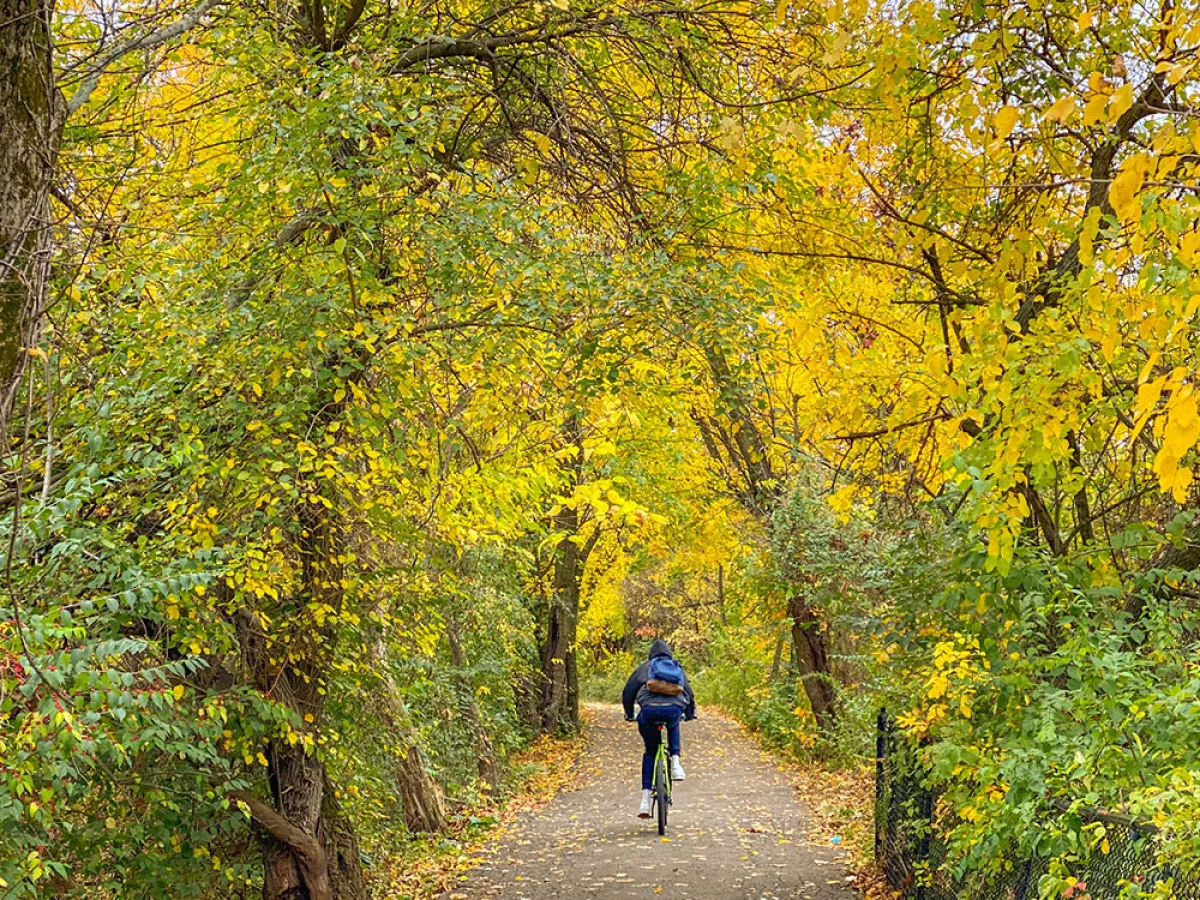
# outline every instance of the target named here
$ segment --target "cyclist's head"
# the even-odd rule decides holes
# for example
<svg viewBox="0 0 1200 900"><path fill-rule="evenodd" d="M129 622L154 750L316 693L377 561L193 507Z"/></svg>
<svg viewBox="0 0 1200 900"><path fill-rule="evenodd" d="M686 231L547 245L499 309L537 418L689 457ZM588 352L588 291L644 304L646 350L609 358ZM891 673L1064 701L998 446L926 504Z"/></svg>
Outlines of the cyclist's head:
<svg viewBox="0 0 1200 900"><path fill-rule="evenodd" d="M649 658L653 658L663 656L672 657L673 655L669 645L660 638L655 640L651 646L649 653Z"/></svg>

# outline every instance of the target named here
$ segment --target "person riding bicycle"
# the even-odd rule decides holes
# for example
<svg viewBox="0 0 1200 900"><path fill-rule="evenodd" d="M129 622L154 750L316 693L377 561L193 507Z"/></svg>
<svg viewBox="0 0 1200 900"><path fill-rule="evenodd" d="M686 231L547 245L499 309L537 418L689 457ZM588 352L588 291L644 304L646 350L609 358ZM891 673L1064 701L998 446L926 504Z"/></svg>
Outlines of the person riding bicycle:
<svg viewBox="0 0 1200 900"><path fill-rule="evenodd" d="M667 743L670 756L672 781L682 781L686 776L680 761L681 746L680 720L689 721L696 718L696 703L686 675L665 640L656 639L650 649L649 658L632 673L625 686L622 698L627 721L634 721L634 704L638 704L639 710L636 720L645 745L642 761L642 794L638 817L650 818L654 760L659 742L658 727L661 723L667 727Z"/></svg>

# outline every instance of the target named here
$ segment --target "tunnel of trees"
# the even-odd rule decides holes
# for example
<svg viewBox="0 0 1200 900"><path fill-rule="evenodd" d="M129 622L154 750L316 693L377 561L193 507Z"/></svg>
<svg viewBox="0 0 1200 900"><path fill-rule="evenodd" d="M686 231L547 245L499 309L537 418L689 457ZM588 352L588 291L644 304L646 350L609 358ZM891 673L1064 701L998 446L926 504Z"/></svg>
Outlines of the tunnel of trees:
<svg viewBox="0 0 1200 900"><path fill-rule="evenodd" d="M1200 864L1197 496L1200 166L1200 12L1194 4L675 0L440 0L395 4L363 0L0 0L0 892L13 897L264 897L268 900L347 900L384 895L413 835L450 832L513 788L514 761L538 736L577 737L582 696L611 701L653 636L675 644L701 692L783 747L842 766L868 753L874 712L888 705L961 815L947 839L955 863L988 872L1020 845L1071 863L1103 838L1040 813L1077 798L1155 822L1162 858Z"/></svg>

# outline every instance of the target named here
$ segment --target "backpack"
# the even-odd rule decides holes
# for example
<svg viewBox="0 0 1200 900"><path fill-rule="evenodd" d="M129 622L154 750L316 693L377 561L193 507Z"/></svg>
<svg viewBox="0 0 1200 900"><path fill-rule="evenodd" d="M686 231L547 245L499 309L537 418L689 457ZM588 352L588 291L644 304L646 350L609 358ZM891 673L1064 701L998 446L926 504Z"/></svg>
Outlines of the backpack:
<svg viewBox="0 0 1200 900"><path fill-rule="evenodd" d="M683 692L684 671L677 660L663 655L650 659L646 684L647 690L653 693L675 696Z"/></svg>

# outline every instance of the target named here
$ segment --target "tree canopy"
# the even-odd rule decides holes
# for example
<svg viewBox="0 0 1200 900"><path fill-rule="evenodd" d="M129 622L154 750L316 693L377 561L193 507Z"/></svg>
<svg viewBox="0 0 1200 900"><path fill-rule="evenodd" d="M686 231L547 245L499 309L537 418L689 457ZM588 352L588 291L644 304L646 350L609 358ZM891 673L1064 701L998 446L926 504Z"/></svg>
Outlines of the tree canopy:
<svg viewBox="0 0 1200 900"><path fill-rule="evenodd" d="M1197 315L1200 8L1185 4L681 0L432 0L419 4L0 0L0 151L0 891L11 897L262 897L343 900L385 895L405 837L462 825L472 804L510 789L511 759L539 733L576 734L582 693L608 697L649 637L668 636L694 671L701 702L723 703L788 748L842 762L862 752L880 704L894 712L959 816L947 838L959 870L997 871L1013 847L1055 857L1063 874L1038 888L1061 896L1074 863L1102 850L1102 837L1045 813L1080 802L1154 822L1161 857L1200 865L1196 810L1198 490Z"/></svg>

